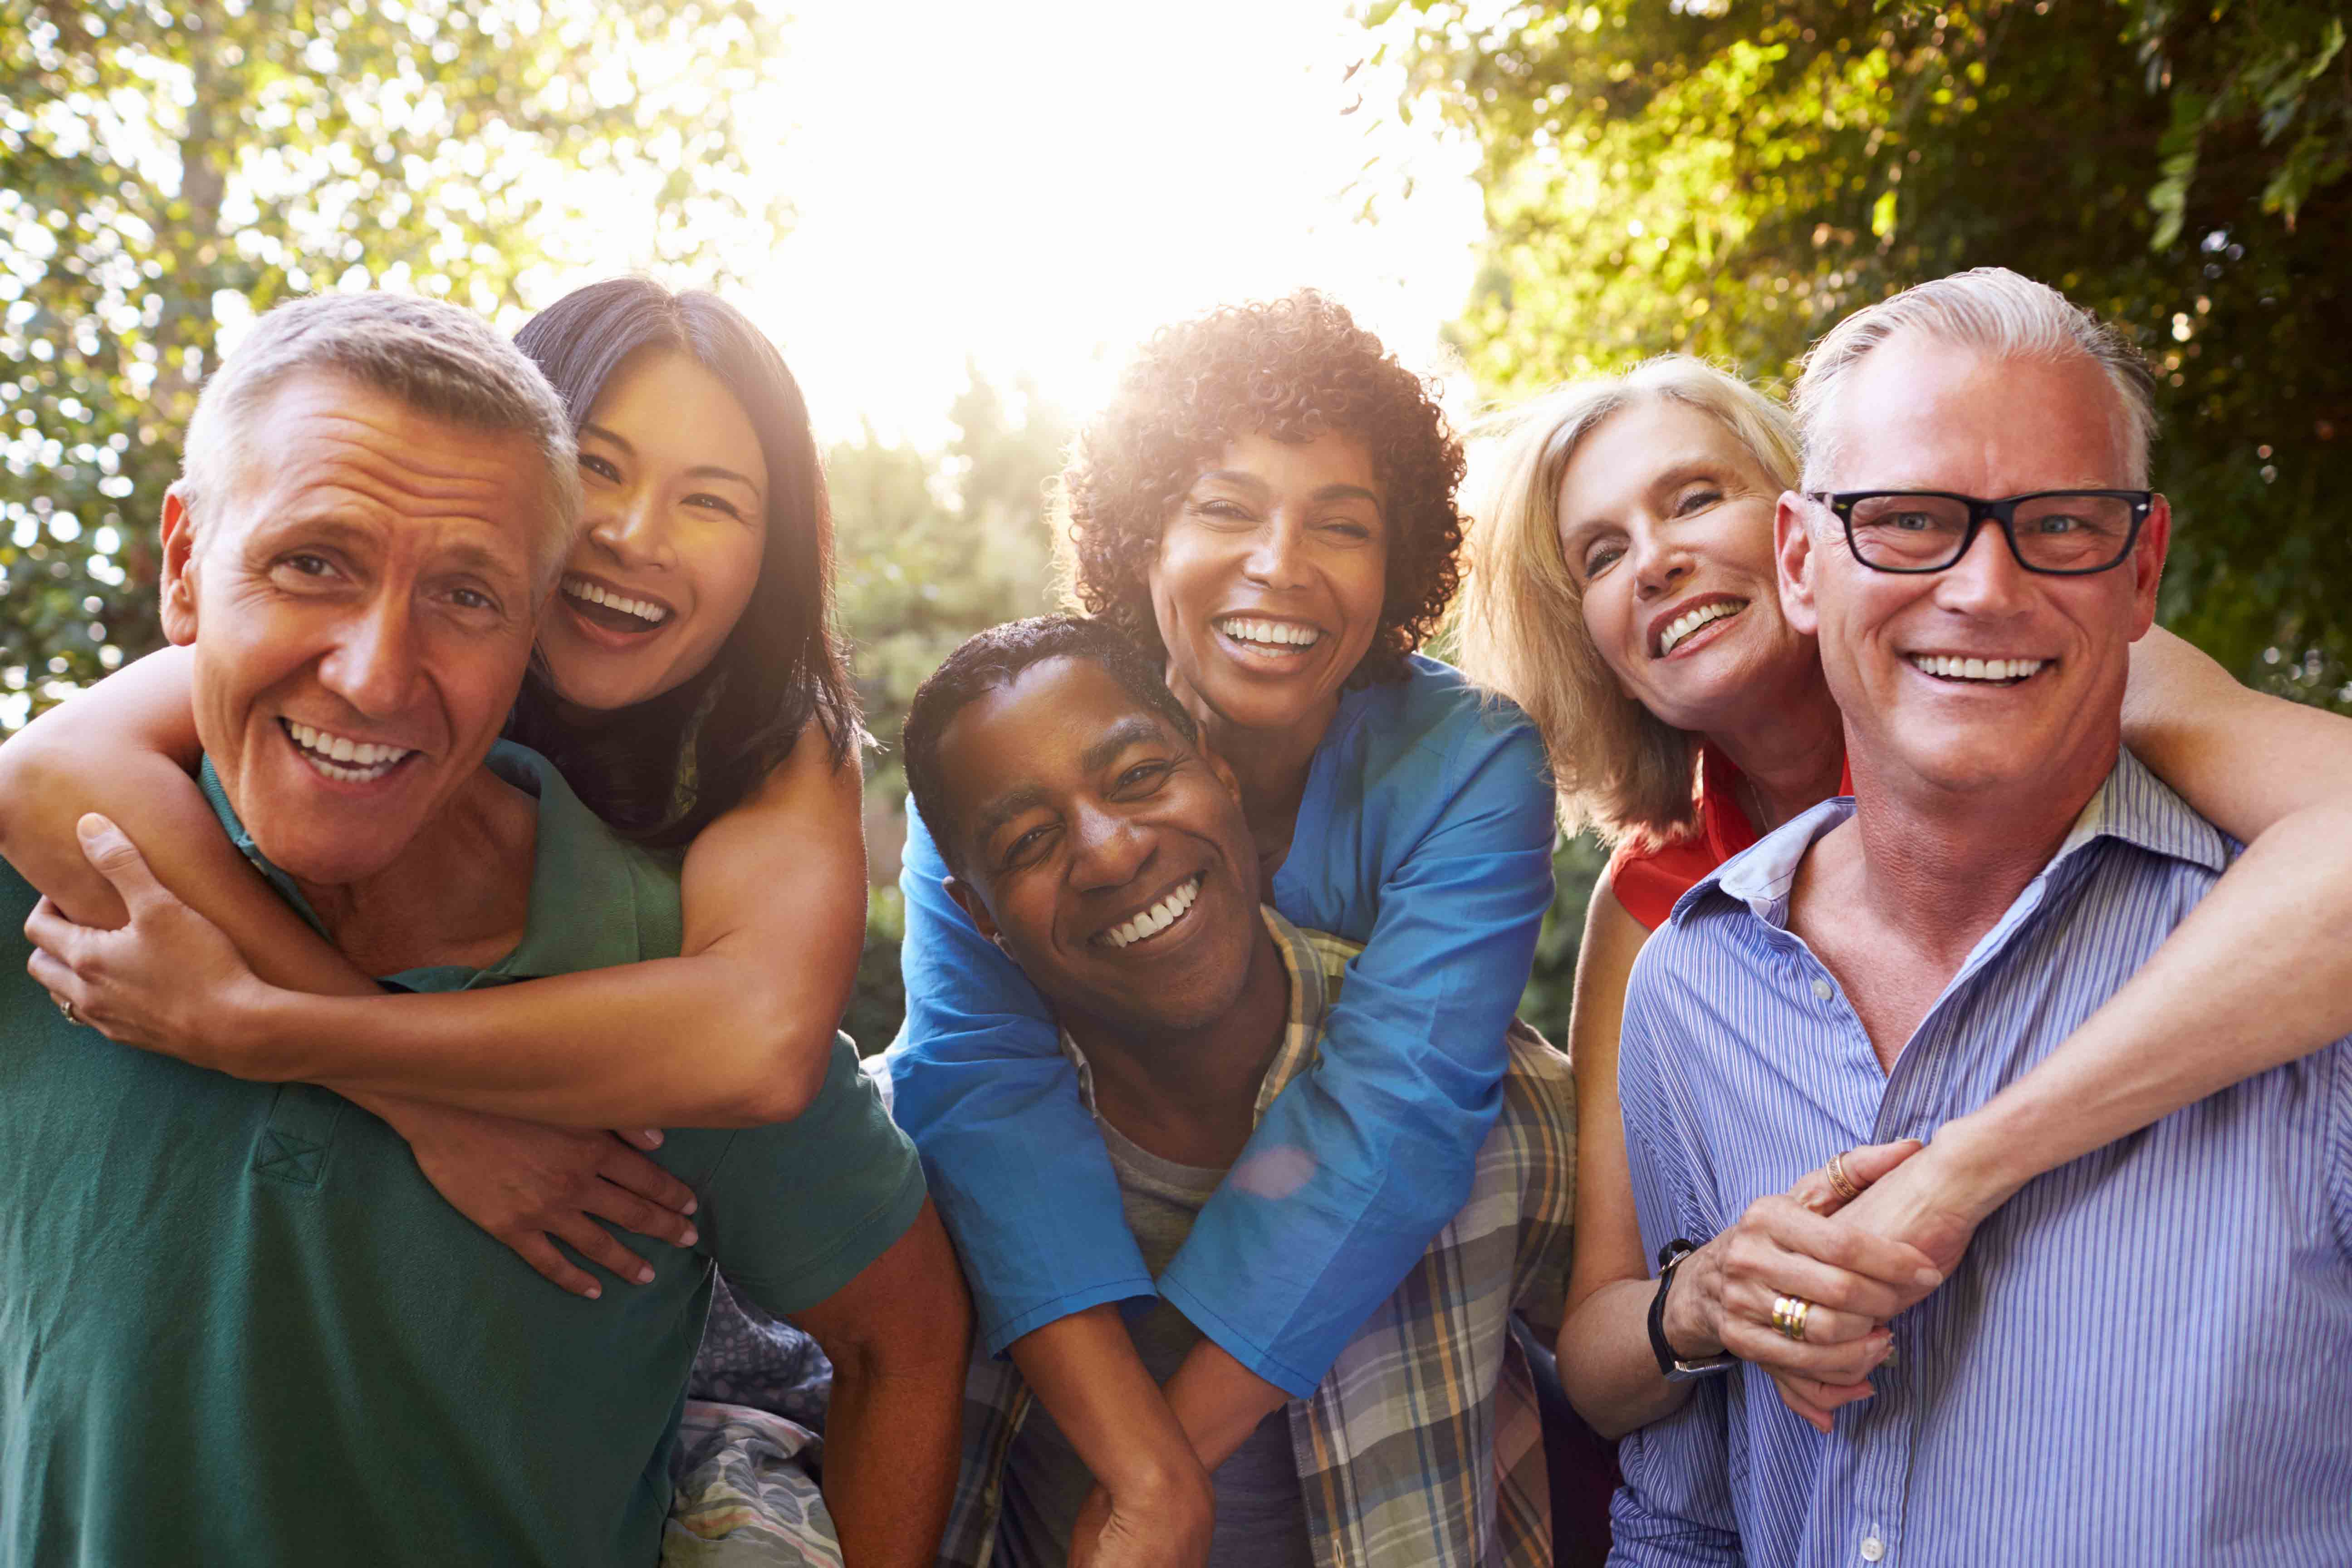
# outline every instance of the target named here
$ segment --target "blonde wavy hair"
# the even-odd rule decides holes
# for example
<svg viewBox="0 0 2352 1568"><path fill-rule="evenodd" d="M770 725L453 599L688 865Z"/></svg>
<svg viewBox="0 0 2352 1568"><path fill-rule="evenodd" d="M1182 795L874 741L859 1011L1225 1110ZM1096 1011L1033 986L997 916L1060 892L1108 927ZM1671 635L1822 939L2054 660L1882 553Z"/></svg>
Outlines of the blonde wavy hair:
<svg viewBox="0 0 2352 1568"><path fill-rule="evenodd" d="M1589 824L1607 842L1664 843L1696 827L1696 735L1667 725L1623 692L1587 633L1581 616L1582 584L1565 559L1560 538L1559 497L1562 475L1581 441L1620 410L1668 398L1715 416L1738 438L1774 486L1794 488L1801 469L1795 425L1782 405L1738 377L1686 354L1652 358L1623 376L1568 384L1481 423L1473 437L1494 442L1489 474L1473 510L1468 566L1453 618L1455 657L1474 681L1517 703L1537 723L1548 749L1562 827L1571 833Z"/></svg>

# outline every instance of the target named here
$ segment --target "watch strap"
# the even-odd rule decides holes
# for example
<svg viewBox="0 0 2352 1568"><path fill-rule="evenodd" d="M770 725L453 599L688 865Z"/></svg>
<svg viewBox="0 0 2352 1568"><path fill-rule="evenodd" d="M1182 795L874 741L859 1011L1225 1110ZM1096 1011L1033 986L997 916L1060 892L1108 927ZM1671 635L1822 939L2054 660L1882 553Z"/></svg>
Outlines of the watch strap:
<svg viewBox="0 0 2352 1568"><path fill-rule="evenodd" d="M1695 1361L1685 1361L1677 1356L1664 1332L1664 1314L1668 1293L1680 1265L1698 1248L1687 1239L1675 1238L1660 1250L1658 1285L1647 1314L1648 1337L1662 1376L1670 1382L1683 1382L1727 1370L1738 1358L1727 1353Z"/></svg>

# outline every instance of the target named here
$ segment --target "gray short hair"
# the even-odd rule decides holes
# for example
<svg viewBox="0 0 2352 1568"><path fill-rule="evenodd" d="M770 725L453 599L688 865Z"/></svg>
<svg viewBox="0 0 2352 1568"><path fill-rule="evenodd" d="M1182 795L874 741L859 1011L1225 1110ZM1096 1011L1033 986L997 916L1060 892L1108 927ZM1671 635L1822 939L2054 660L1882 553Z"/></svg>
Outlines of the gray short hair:
<svg viewBox="0 0 2352 1568"><path fill-rule="evenodd" d="M1915 286L1845 318L1820 339L1807 353L1792 401L1803 445L1804 483L1811 489L1822 479L1834 457L1827 417L1839 384L1864 358L1898 332L1916 328L1942 341L2006 357L2053 359L2072 353L2086 355L2105 374L2115 394L2116 428L2132 486L2147 484L2149 447L2157 427L2153 372L2130 339L2048 287L2003 268L1979 268Z"/></svg>
<svg viewBox="0 0 2352 1568"><path fill-rule="evenodd" d="M572 422L561 399L529 357L477 315L453 303L385 292L327 293L288 302L266 312L204 388L186 434L179 492L199 538L209 525L208 513L226 502L246 456L247 426L255 410L289 377L306 371L336 374L397 397L421 414L467 427L530 436L541 460L550 515L534 561L536 587L549 588L576 539L582 514L582 491Z"/></svg>

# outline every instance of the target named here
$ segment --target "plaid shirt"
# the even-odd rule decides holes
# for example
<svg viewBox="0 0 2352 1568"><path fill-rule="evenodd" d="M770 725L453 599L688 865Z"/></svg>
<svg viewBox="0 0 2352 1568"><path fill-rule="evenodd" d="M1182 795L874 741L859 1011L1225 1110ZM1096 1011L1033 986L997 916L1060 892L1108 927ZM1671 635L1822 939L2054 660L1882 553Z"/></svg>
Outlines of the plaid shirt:
<svg viewBox="0 0 2352 1568"><path fill-rule="evenodd" d="M1535 1394L1526 1358L1507 1330L1514 1310L1549 1337L1561 1318L1571 1229L1574 1095L1568 1059L1523 1025L1513 1025L1501 1115L1478 1155L1470 1199L1349 1344L1310 1397L1286 1406L1318 1568L1423 1568L1433 1562L1490 1568L1547 1568L1552 1561L1549 1497ZM994 1551L1003 1466L1032 1398L1012 1362L977 1355L967 1382L961 1478L940 1558L942 1568L986 1568ZM1296 928L1269 907L1262 910L1290 976L1290 1008L1284 1038L1255 1100L1255 1117L1316 1060L1323 1022L1358 944ZM1066 1033L1061 1046L1076 1065L1085 1103L1094 1110L1092 1071Z"/></svg>

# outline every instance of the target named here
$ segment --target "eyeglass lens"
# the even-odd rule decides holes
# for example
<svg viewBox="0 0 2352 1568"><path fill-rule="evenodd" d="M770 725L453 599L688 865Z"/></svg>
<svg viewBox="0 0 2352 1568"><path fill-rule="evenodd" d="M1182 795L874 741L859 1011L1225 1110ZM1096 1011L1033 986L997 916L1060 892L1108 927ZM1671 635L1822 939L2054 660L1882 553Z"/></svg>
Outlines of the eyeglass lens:
<svg viewBox="0 0 2352 1568"><path fill-rule="evenodd" d="M2082 571L2113 564L2126 550L2133 531L2133 504L2127 500L2110 496L2055 493L2018 502L2011 537L2021 562L2030 567L2060 572ZM1930 569L1956 563L1968 541L1971 510L1966 501L1944 496L1889 493L1858 498L1850 508L1851 539L1864 563L1902 570Z"/></svg>

